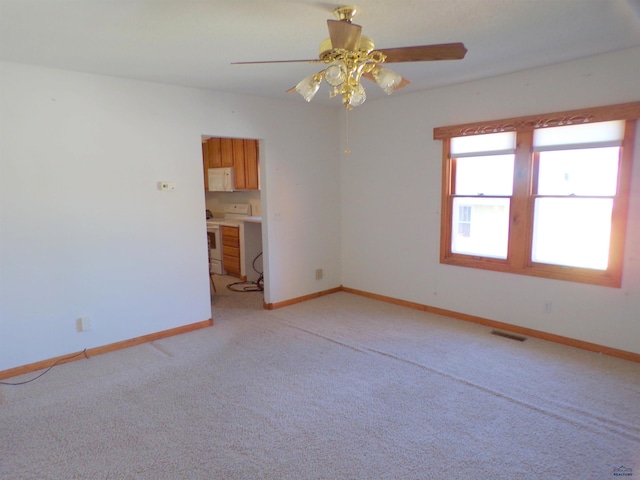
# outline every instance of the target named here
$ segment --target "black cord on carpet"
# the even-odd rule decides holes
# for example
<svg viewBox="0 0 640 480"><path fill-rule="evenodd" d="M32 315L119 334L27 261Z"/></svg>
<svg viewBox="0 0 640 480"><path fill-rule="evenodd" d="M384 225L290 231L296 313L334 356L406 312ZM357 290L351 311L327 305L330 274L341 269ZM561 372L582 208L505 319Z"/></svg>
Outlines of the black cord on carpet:
<svg viewBox="0 0 640 480"><path fill-rule="evenodd" d="M255 266L255 263L260 256L262 256L262 251L253 259L252 266L255 272L259 274L259 279L255 282L238 282L232 283L227 285L227 289L236 292L255 292L264 290L264 281L263 272L258 271Z"/></svg>
<svg viewBox="0 0 640 480"><path fill-rule="evenodd" d="M4 382L0 381L0 385L17 386L26 384L34 381L38 379L50 371L54 367L62 362L66 360L72 359L79 356L84 354L85 358L89 359L85 348L83 351L73 355L65 357L60 359L55 362L43 372L31 379L26 381L13 383L9 382Z"/></svg>

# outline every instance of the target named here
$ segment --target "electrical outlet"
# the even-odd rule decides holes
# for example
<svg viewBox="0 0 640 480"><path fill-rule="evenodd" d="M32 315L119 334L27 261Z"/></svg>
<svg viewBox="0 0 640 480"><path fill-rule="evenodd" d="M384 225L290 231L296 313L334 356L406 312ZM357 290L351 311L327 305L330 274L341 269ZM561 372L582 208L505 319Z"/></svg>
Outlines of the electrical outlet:
<svg viewBox="0 0 640 480"><path fill-rule="evenodd" d="M91 321L89 317L81 317L76 320L76 328L77 332L82 332L90 330L91 326Z"/></svg>
<svg viewBox="0 0 640 480"><path fill-rule="evenodd" d="M317 280L319 280L323 278L323 269L319 268L320 269L316 269L315 274L316 281Z"/></svg>

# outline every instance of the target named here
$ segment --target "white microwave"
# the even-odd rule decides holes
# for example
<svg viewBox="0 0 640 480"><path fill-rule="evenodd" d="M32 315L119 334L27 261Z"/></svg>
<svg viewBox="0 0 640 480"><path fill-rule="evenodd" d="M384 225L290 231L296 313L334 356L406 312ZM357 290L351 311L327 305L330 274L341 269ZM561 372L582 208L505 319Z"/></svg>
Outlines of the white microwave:
<svg viewBox="0 0 640 480"><path fill-rule="evenodd" d="M208 169L208 190L213 191L230 192L234 191L234 176L232 167L225 167L223 168L212 168Z"/></svg>

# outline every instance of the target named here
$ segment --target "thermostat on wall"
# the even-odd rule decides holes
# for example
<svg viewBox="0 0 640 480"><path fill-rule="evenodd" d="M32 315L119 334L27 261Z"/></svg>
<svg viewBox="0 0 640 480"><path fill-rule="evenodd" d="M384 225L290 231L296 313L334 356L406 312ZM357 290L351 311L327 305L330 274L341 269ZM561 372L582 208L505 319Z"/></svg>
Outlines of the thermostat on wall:
<svg viewBox="0 0 640 480"><path fill-rule="evenodd" d="M175 190L175 185L173 182L169 182L162 181L158 182L158 189L161 190Z"/></svg>

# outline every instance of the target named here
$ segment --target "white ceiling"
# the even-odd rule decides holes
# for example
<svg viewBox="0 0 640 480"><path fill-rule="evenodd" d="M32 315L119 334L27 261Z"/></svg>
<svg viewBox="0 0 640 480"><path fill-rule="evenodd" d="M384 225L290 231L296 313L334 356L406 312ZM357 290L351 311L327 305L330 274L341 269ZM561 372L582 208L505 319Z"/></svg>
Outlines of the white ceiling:
<svg viewBox="0 0 640 480"><path fill-rule="evenodd" d="M230 65L235 61L316 59L319 43L328 36L326 20L333 17L332 10L345 1L272 0L0 0L0 59L9 61L229 92L303 101L298 95L283 93L304 77L320 69L317 65L305 63L244 65ZM356 4L359 10L354 22L363 26L363 34L372 38L378 48L458 42L463 42L469 51L464 60L390 64L391 68L410 80L411 84L396 95L570 60L640 45L640 0L359 0ZM339 100L330 98L325 85L312 102L339 105ZM368 98L382 98L385 94L373 84L367 87Z"/></svg>

